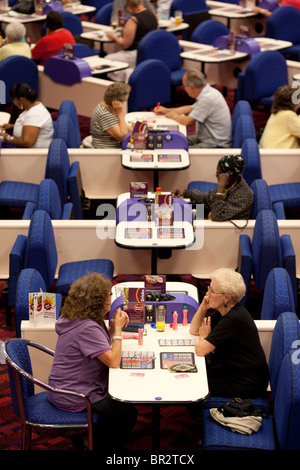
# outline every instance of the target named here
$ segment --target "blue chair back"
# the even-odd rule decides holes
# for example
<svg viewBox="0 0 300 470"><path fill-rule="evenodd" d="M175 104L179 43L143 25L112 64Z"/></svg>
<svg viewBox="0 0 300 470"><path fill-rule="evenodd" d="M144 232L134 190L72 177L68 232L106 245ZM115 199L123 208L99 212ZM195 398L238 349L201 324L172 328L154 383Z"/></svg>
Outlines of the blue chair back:
<svg viewBox="0 0 300 470"><path fill-rule="evenodd" d="M68 148L80 148L81 137L79 128L74 127L72 118L65 114L60 114L57 119L54 128L54 138L58 139L62 139L65 141Z"/></svg>
<svg viewBox="0 0 300 470"><path fill-rule="evenodd" d="M166 104L170 103L171 91L171 77L169 68L161 61L156 59L150 59L139 63L129 78L129 85L131 86L131 90L128 101L128 112L139 111L152 108L156 106L159 101L162 104Z"/></svg>
<svg viewBox="0 0 300 470"><path fill-rule="evenodd" d="M234 107L232 115L232 127L234 128L238 119L241 115L245 115L245 114L253 118L253 115L251 106L249 102L245 100L240 100L238 101L237 101Z"/></svg>
<svg viewBox="0 0 300 470"><path fill-rule="evenodd" d="M241 154L245 160L245 167L242 173L243 177L247 182L249 186L253 183L253 181L258 179L262 179L261 163L259 147L256 138L246 138L242 144L241 149Z"/></svg>
<svg viewBox="0 0 300 470"><path fill-rule="evenodd" d="M76 143L75 141L76 146L80 147L81 142L81 138L79 122L78 115L75 103L71 100L63 100L59 108L58 115L58 117L65 114L71 118L73 126L74 135L76 139ZM82 46L86 47L85 45L81 44L77 44L74 46Z"/></svg>
<svg viewBox="0 0 300 470"><path fill-rule="evenodd" d="M97 55L99 55L99 50L93 49L87 45L82 43L75 43L77 44L73 44L74 52L74 56L77 58L83 58L92 56Z"/></svg>
<svg viewBox="0 0 300 470"><path fill-rule="evenodd" d="M82 3L83 4L85 5L94 7L96 10L92 12L85 14L90 17L95 16L99 9L100 9L108 3L111 3L111 0L83 0Z"/></svg>
<svg viewBox="0 0 300 470"><path fill-rule="evenodd" d="M18 278L16 292L15 316L16 318L16 336L21 338L21 322L24 320L29 320L29 293L34 292L39 292L41 291L46 292L46 286L44 281L41 275L36 269L32 268L22 269Z"/></svg>
<svg viewBox="0 0 300 470"><path fill-rule="evenodd" d="M25 255L24 268L34 268L40 273L45 282L46 289L50 288L54 280L58 260L54 234L51 220L49 214L43 210L36 210L33 215L30 223L27 240Z"/></svg>
<svg viewBox="0 0 300 470"><path fill-rule="evenodd" d="M170 71L173 71L181 68L183 61L180 55L181 50L178 39L174 34L162 29L160 30L155 30L151 31L144 36L138 44L137 53L137 64L138 64L148 59L157 59L162 61L169 67Z"/></svg>
<svg viewBox="0 0 300 470"><path fill-rule="evenodd" d="M113 8L113 2L109 2L99 8L95 16L94 21L96 23L106 25L110 25L111 21L111 16Z"/></svg>
<svg viewBox="0 0 300 470"><path fill-rule="evenodd" d="M293 288L289 274L284 268L273 268L270 272L267 278L264 291L261 313L261 320L276 320L282 312L294 312L296 311Z"/></svg>
<svg viewBox="0 0 300 470"><path fill-rule="evenodd" d="M300 450L300 441L299 437L300 431L300 370L299 357L300 353L299 349L287 352L282 361L278 379L275 399L274 404L274 417L277 437L281 450Z"/></svg>
<svg viewBox="0 0 300 470"><path fill-rule="evenodd" d="M181 10L183 13L183 15L188 14L194 13L202 11L207 11L208 9L207 5L205 0L173 0L170 7L170 16L174 16L174 12L177 10Z"/></svg>
<svg viewBox="0 0 300 470"><path fill-rule="evenodd" d="M283 311L278 317L273 331L270 351L269 360L270 383L271 391L274 400L276 394L278 377L282 361L287 352L296 346L294 342L300 341L300 332L299 319L294 311Z"/></svg>
<svg viewBox="0 0 300 470"><path fill-rule="evenodd" d="M256 133L254 124L253 119L252 117L246 114L242 114L237 120L234 128L232 128L233 130L233 140L232 147L235 148L241 148L245 140L251 138L255 139L256 137Z"/></svg>
<svg viewBox="0 0 300 470"><path fill-rule="evenodd" d="M202 22L195 28L191 35L191 41L204 44L213 45L216 38L220 36L229 34L229 30L226 25L217 20L210 19Z"/></svg>
<svg viewBox="0 0 300 470"><path fill-rule="evenodd" d="M277 221L274 211L265 209L259 212L256 218L255 226L253 232L252 244L253 266L253 275L256 286L258 289L263 290L268 276L272 269L278 267L282 267L282 256L281 245Z"/></svg>
<svg viewBox="0 0 300 470"><path fill-rule="evenodd" d="M36 205L38 210L44 210L49 214L51 219L62 219L62 205L58 188L54 180L49 179L45 179L41 181L39 188L38 200Z"/></svg>
<svg viewBox="0 0 300 470"><path fill-rule="evenodd" d="M269 193L268 186L265 180L261 179L257 179L252 182L250 186L254 194L254 198L251 218L256 220L257 215L264 209L272 210L272 204Z"/></svg>
<svg viewBox="0 0 300 470"><path fill-rule="evenodd" d="M38 71L37 64L31 59L19 55L15 55L6 58L0 62L0 78L5 84L5 96L0 96L0 102L3 104L8 104L12 103L12 98L10 95L10 90L12 86L18 83L23 82L27 83L30 87L38 93Z"/></svg>
<svg viewBox="0 0 300 470"><path fill-rule="evenodd" d="M300 31L299 27L300 19L300 11L294 7L289 5L285 5L272 12L271 16L268 17L266 24L266 37L283 40L289 41L295 44L300 44Z"/></svg>
<svg viewBox="0 0 300 470"><path fill-rule="evenodd" d="M61 13L63 20L63 27L68 30L73 34L73 36L82 34L83 30L81 21L80 17L70 12L64 12L66 11L62 12Z"/></svg>
<svg viewBox="0 0 300 470"><path fill-rule="evenodd" d="M45 178L54 180L56 183L60 194L61 202L64 203L68 200L68 184L67 182L70 169L70 163L69 156L66 144L63 139L53 139L49 147L47 158L45 174Z"/></svg>

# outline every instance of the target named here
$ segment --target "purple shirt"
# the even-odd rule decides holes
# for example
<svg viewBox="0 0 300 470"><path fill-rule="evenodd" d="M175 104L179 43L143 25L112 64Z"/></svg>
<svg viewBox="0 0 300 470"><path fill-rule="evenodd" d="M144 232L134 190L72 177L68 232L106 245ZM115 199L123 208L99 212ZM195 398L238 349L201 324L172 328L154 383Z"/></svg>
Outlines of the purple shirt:
<svg viewBox="0 0 300 470"><path fill-rule="evenodd" d="M97 358L98 355L111 350L111 342L109 334L105 325L101 326L92 320L82 320L78 318L71 321L61 316L57 321L55 327L58 337L53 364L49 377L49 385L56 388L75 391L87 395L92 403L96 402L106 397L107 393L108 371L108 367ZM51 393L49 399L52 404L61 409L71 411L82 411L85 407L85 402L80 398Z"/></svg>

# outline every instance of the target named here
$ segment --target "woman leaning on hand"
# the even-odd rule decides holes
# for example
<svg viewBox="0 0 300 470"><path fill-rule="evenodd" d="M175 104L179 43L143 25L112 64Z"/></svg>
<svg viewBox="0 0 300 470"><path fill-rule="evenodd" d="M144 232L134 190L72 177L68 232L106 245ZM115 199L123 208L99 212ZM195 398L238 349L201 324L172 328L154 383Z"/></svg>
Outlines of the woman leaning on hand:
<svg viewBox="0 0 300 470"><path fill-rule="evenodd" d="M20 83L13 86L10 91L13 102L16 107L22 111L18 118L16 119L15 124L5 124L1 126L0 134L6 141L11 143L13 146L23 148L48 148L52 140L54 132L52 117L44 105L38 101L36 91L31 89L29 85L25 83Z"/></svg>
<svg viewBox="0 0 300 470"><path fill-rule="evenodd" d="M122 347L122 327L128 323L128 315L118 308L111 320L110 328L105 326L105 318L110 311L111 303L111 282L98 273L94 273L82 277L72 284L55 326L58 338L52 367L49 377L49 385L58 389L67 389L87 395L92 405L93 413L99 413L99 422L93 429L94 450L106 451L111 450L118 451L125 445L137 418L137 411L133 405L112 400L108 395L108 376L109 368L116 368L120 366ZM85 407L84 402L79 398L50 392L50 402L57 408L73 412L82 411ZM85 444L81 433L73 438L74 447L83 449Z"/></svg>
<svg viewBox="0 0 300 470"><path fill-rule="evenodd" d="M190 330L191 334L199 335L199 339L196 344L195 351L197 355L206 357L209 391L212 396L219 396L249 398L260 396L266 393L269 379L269 371L264 352L260 342L256 326L250 314L240 301L244 296L246 289L242 276L234 270L222 268L212 273L210 286L191 322ZM208 315L210 309L215 310Z"/></svg>

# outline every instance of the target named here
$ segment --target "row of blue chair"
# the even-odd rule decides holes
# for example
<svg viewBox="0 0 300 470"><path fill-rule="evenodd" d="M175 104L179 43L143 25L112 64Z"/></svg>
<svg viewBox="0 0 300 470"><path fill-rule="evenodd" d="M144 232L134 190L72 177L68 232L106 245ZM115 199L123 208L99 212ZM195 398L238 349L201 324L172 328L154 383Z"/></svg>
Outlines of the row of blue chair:
<svg viewBox="0 0 300 470"><path fill-rule="evenodd" d="M274 412L263 418L261 427L258 431L248 435L236 433L218 423L211 417L210 410L230 401L225 397L210 397L203 407L203 450L300 450L299 436L300 426L300 390L299 386L300 376L300 366L298 358L300 352L299 347L300 332L299 319L295 313L287 311L281 313L277 320L273 333L269 360L271 399L274 405ZM264 407L270 404L266 396L252 400L257 407Z"/></svg>

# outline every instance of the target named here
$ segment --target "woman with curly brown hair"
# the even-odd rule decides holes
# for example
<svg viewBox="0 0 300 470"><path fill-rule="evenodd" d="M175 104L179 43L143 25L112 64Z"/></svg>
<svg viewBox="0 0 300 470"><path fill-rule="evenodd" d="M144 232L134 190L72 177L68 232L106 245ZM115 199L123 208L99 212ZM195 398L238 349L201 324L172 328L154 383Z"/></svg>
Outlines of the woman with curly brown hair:
<svg viewBox="0 0 300 470"><path fill-rule="evenodd" d="M107 391L109 367L116 368L120 365L122 346L122 327L128 323L128 315L120 309L117 309L110 323L110 327L105 326L105 317L109 313L111 304L111 282L99 274L95 273L84 276L72 284L69 293L61 310L61 314L55 326L58 337L53 364L49 377L49 384L56 389L69 389L87 395L92 403L93 412L100 414L99 424L94 430L94 449L99 450L117 450L124 446L137 418L137 412L133 405L113 401L108 395ZM59 409L76 412L84 409L82 400L74 397L52 393L49 398L51 403ZM77 435L81 442L76 441L76 446L84 447L83 435Z"/></svg>

